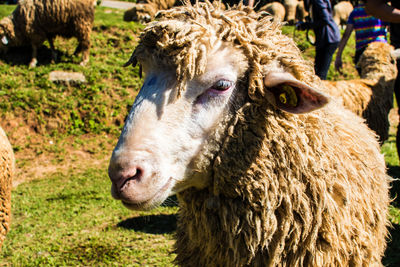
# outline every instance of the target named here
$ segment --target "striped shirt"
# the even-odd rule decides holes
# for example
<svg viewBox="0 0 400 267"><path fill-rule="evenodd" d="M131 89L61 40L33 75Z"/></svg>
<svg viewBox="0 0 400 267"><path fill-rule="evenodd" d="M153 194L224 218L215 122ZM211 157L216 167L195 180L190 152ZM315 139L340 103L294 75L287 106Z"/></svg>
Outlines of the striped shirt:
<svg viewBox="0 0 400 267"><path fill-rule="evenodd" d="M365 47L370 43L376 41L383 42L387 42L387 31L386 27L388 24L375 17L371 16L366 13L364 4L359 4L361 5L356 6L353 10L349 16L347 24L352 24L354 29L356 33L356 51Z"/></svg>

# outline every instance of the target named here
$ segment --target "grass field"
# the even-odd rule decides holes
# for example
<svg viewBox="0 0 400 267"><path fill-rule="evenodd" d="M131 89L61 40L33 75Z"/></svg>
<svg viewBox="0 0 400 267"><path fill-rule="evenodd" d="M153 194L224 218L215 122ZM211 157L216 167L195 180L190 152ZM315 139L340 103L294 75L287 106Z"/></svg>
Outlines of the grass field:
<svg viewBox="0 0 400 267"><path fill-rule="evenodd" d="M0 255L0 266L173 266L173 237L176 225L177 200L171 197L163 206L148 212L136 212L128 210L111 198L110 191L111 184L106 173L107 165L112 149L116 142L124 120L140 86L137 68L123 68L137 42L142 25L122 21L123 11L97 7L90 62L87 67L79 66L80 57L71 56L77 44L76 40L57 39L55 43L59 56L59 63L50 63L50 51L46 42L39 52L39 66L29 70L30 48L11 49L9 53L0 57L0 123L9 135L14 148L18 167L15 179L12 200L12 225ZM390 218L394 226L391 230L392 240L389 244L384 262L388 266L400 266L400 200L394 199L391 209ZM86 76L88 83L74 86L53 83L48 80L48 74L54 70L80 71ZM391 129L391 137L382 147L388 166L388 171L393 177L400 178L400 170L394 135L397 126L395 123ZM329 73L329 79L349 79L357 76L351 58L354 43L352 39L344 54L345 73L340 74L331 69ZM284 33L295 37L305 56L311 58L314 54L314 48L307 43L303 33L293 32L293 27L284 27ZM0 17L10 14L15 7L0 5ZM399 182L394 182L391 192L394 198L400 191Z"/></svg>

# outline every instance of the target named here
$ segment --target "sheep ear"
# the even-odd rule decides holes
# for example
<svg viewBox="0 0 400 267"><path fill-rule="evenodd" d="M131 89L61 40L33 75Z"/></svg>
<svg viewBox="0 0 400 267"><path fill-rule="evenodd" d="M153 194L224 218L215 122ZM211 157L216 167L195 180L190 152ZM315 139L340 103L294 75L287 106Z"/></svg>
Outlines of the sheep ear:
<svg viewBox="0 0 400 267"><path fill-rule="evenodd" d="M123 66L124 67L126 67L132 65L134 67L135 67L137 63L137 59L135 53L135 51L134 51L129 59Z"/></svg>
<svg viewBox="0 0 400 267"><path fill-rule="evenodd" d="M312 111L321 108L329 102L329 98L323 94L317 91L306 84L298 80L289 73L278 73L276 72L267 74L264 78L264 84L266 88L266 94L267 100L275 106L287 112L298 114L311 112Z"/></svg>
<svg viewBox="0 0 400 267"><path fill-rule="evenodd" d="M1 42L5 45L9 44L7 43L9 42L7 37L5 36L4 35L1 39Z"/></svg>

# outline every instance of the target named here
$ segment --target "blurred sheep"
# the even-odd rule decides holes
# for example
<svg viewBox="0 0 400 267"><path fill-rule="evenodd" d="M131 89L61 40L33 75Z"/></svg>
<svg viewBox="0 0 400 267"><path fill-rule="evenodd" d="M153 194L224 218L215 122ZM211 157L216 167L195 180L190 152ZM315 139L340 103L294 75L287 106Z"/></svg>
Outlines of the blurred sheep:
<svg viewBox="0 0 400 267"><path fill-rule="evenodd" d="M342 1L333 6L333 18L335 22L338 26L342 26L342 27L346 25L347 21L348 18L353 9L353 5L348 1Z"/></svg>
<svg viewBox="0 0 400 267"><path fill-rule="evenodd" d="M142 0L135 3L133 7L125 12L123 17L124 21L134 21L143 23L147 23L154 20L156 13L161 10L165 10L177 5L181 5L180 0Z"/></svg>
<svg viewBox="0 0 400 267"><path fill-rule="evenodd" d="M330 90L330 94L343 100L343 105L360 116L366 119L368 125L379 137L381 143L388 139L389 129L390 124L388 116L391 108L393 107L393 101L394 83L397 76L396 60L393 55L394 48L389 44L382 42L371 42L368 46L360 58L358 65L361 69L361 79L338 81L324 81L324 83Z"/></svg>
<svg viewBox="0 0 400 267"><path fill-rule="evenodd" d="M94 0L20 0L16 8L10 16L3 18L0 22L0 51L7 52L8 47L21 46L29 44L32 46L32 58L29 64L30 67L35 67L37 63L37 49L46 40L48 40L52 51L53 61L56 57L56 52L53 44L53 40L56 36L60 36L68 38L72 37L76 37L79 43L74 54L82 52L82 58L81 65L87 64L89 60L90 36L94 19Z"/></svg>
<svg viewBox="0 0 400 267"><path fill-rule="evenodd" d="M289 23L289 25L293 25L295 23L296 15L296 9L298 4L298 0L283 0L283 4L285 8L285 21Z"/></svg>
<svg viewBox="0 0 400 267"><path fill-rule="evenodd" d="M273 16L275 20L283 21L285 17L285 8L281 3L277 2L272 2L263 6L258 10L267 12Z"/></svg>
<svg viewBox="0 0 400 267"><path fill-rule="evenodd" d="M15 167L15 163L13 151L5 133L0 126L0 223L0 248L5 238L10 226L11 212L11 199L12 179L14 172Z"/></svg>
<svg viewBox="0 0 400 267"><path fill-rule="evenodd" d="M298 3L296 7L296 21L305 21L306 17L309 16L309 12L308 12L305 10L304 1L298 1Z"/></svg>

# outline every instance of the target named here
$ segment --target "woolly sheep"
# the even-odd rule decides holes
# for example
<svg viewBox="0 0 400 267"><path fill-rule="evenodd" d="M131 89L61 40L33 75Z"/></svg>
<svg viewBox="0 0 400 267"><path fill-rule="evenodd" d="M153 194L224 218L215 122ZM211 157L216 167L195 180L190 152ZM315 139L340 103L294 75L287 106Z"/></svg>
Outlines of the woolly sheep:
<svg viewBox="0 0 400 267"><path fill-rule="evenodd" d="M381 42L371 42L361 56L358 64L361 68L361 79L357 79L341 81L323 81L326 87L329 88L330 94L343 100L343 105L360 116L366 119L368 126L375 131L378 136L381 143L388 139L388 133L390 125L388 117L390 110L393 105L393 99L394 85L397 74L396 59L391 55L394 49L391 45Z"/></svg>
<svg viewBox="0 0 400 267"><path fill-rule="evenodd" d="M158 11L165 10L175 6L180 6L184 2L180 0L143 0L135 3L133 7L125 12L123 17L124 21L134 21L144 23L148 23L154 19ZM215 1L215 5L218 5L221 9L225 9L225 4L221 1Z"/></svg>
<svg viewBox="0 0 400 267"><path fill-rule="evenodd" d="M298 4L298 0L283 0L283 4L285 8L285 21L286 21L291 25L293 25L295 21L296 15L296 9Z"/></svg>
<svg viewBox="0 0 400 267"><path fill-rule="evenodd" d="M53 44L53 39L57 36L62 36L67 38L76 37L79 43L74 54L82 52L82 60L81 65L85 65L89 60L90 36L94 19L94 9L93 0L77 0L73 1L67 0L20 0L16 8L10 16L3 18L0 22L0 51L6 52L8 47L19 46L30 44L32 47L32 58L29 65L31 67L35 67L37 63L37 48L46 40L48 40L52 51L53 59L57 56Z"/></svg>
<svg viewBox="0 0 400 267"><path fill-rule="evenodd" d="M384 253L389 199L388 192L388 177L385 171L385 163L374 134L358 116L327 96L328 91L314 73L311 63L303 59L293 40L281 33L280 23L268 16L261 18L249 8L242 5L224 12L208 3L193 6L189 4L161 12L159 21L151 23L141 35L139 43L126 65L139 63L146 76L142 87L127 118L126 123L110 160L109 175L112 182L112 195L130 209L149 209L163 202L169 194L177 193L180 207L177 221L176 263L183 266L382 266L381 258Z"/></svg>
<svg viewBox="0 0 400 267"><path fill-rule="evenodd" d="M123 17L124 21L135 21L143 23L146 23L154 20L156 13L161 10L165 10L170 8L176 5L180 5L181 2L176 0L146 0L142 1L139 1L130 9L125 12Z"/></svg>
<svg viewBox="0 0 400 267"><path fill-rule="evenodd" d="M349 16L353 9L353 5L348 1L340 1L340 2L333 6L333 19L338 26L343 26L347 24L347 20Z"/></svg>
<svg viewBox="0 0 400 267"><path fill-rule="evenodd" d="M285 8L281 3L277 2L272 2L265 5L259 9L259 12L264 11L269 13L270 14L276 19L280 21L283 21L285 17Z"/></svg>
<svg viewBox="0 0 400 267"><path fill-rule="evenodd" d="M302 1L298 1L298 3L296 7L296 16L295 16L297 21L305 21L305 18L310 15L309 14L305 9L304 2Z"/></svg>
<svg viewBox="0 0 400 267"><path fill-rule="evenodd" d="M0 126L0 190L0 244L0 248L9 229L10 222L11 202L11 198L12 180L14 169L14 157L13 153L12 148L3 129Z"/></svg>

